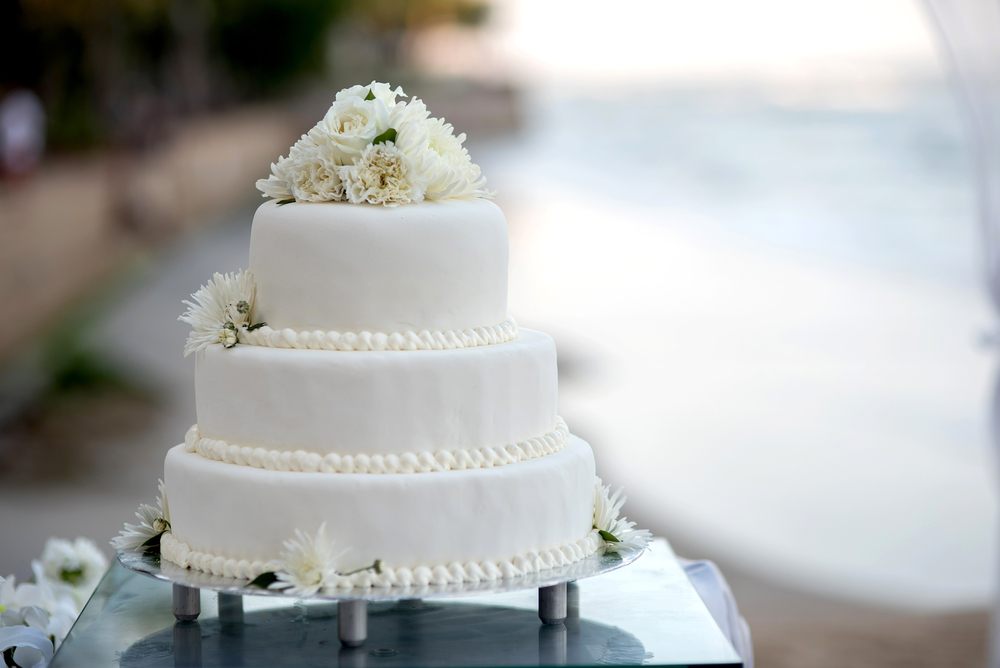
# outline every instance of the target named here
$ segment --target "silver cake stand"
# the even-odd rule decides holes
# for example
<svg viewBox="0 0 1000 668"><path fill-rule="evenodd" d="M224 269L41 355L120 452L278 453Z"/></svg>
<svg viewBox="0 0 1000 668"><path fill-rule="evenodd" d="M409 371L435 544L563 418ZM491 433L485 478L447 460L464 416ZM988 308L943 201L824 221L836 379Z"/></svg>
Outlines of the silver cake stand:
<svg viewBox="0 0 1000 668"><path fill-rule="evenodd" d="M338 603L338 636L342 644L348 647L360 647L367 638L367 602L425 599L440 599L538 589L538 614L543 624L562 625L567 616L567 583L607 573L629 565L641 556L643 549L630 547L617 554L593 555L575 563L539 572L497 581L440 585L416 585L401 587L339 589L333 593L316 594L309 599L334 600ZM251 587L248 579L217 576L176 566L157 555L118 550L117 559L127 569L173 585L173 614L179 622L193 622L200 614L200 589L218 592L218 615L223 623L241 621L243 616L243 596L273 596L301 598L275 590Z"/></svg>

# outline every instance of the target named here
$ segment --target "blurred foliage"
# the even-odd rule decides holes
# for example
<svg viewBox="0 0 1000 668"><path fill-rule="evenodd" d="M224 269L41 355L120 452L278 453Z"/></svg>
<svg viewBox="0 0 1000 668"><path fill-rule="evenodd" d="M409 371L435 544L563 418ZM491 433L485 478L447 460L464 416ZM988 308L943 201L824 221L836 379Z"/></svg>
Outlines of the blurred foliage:
<svg viewBox="0 0 1000 668"><path fill-rule="evenodd" d="M0 94L17 87L33 88L40 96L48 114L48 145L62 150L108 143L140 147L163 137L173 120L185 114L280 95L307 78L324 73L333 25L363 25L374 40L400 41L405 32L445 22L475 25L486 19L486 3L475 0L0 0Z"/></svg>
<svg viewBox="0 0 1000 668"><path fill-rule="evenodd" d="M324 61L325 38L329 27L343 12L343 0L212 0L216 20L212 28L212 41L230 71L244 90L254 94L264 94L278 90L287 82L305 74L320 72Z"/></svg>

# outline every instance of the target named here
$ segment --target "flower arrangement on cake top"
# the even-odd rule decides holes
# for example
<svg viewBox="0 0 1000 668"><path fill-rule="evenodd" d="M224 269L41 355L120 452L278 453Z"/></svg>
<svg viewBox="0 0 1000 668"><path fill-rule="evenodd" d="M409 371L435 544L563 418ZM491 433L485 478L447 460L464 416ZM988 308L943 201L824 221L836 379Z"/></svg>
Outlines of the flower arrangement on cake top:
<svg viewBox="0 0 1000 668"><path fill-rule="evenodd" d="M394 89L387 83L373 82L367 86L358 85L340 91L323 119L290 148L289 154L271 165L271 176L256 183L264 197L273 198L279 203L347 201L356 204L381 204L388 207L427 200L489 198L495 194L486 189L486 180L463 146L465 134L455 134L452 125L439 118L431 117L423 101L414 97L406 101L397 101L397 97L407 97L399 87Z"/></svg>

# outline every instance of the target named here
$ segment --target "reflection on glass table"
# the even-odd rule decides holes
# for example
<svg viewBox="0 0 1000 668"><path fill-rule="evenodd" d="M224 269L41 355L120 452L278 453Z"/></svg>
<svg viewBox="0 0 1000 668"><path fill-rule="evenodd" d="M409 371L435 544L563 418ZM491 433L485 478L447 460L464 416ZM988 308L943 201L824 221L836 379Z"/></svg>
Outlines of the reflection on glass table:
<svg viewBox="0 0 1000 668"><path fill-rule="evenodd" d="M127 570L115 562L50 665L54 668L77 666L165 667L170 666L515 666L554 665L740 665L738 656L721 632L682 571L665 539L657 539L650 550L629 567L569 585L569 617L563 625L545 626L537 618L537 589L448 600L411 600L369 603L368 641L361 648L343 648L337 638L337 603L257 596L224 597L202 590L202 613L195 622L175 622L172 613L172 585Z"/></svg>

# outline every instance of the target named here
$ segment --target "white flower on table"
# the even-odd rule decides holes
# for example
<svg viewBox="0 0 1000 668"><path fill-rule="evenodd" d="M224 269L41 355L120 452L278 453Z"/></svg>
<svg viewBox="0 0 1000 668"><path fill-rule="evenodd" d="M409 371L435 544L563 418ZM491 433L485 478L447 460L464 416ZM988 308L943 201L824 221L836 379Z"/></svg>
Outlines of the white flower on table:
<svg viewBox="0 0 1000 668"><path fill-rule="evenodd" d="M16 578L12 575L5 578L0 577L0 652L16 647L13 656L15 663L24 667L36 665L48 660L68 633L79 613L79 607L70 589L53 587L51 583L43 579L36 583L16 583Z"/></svg>
<svg viewBox="0 0 1000 668"><path fill-rule="evenodd" d="M594 528L599 531L604 542L604 552L616 552L626 546L640 548L647 546L651 540L651 533L646 529L639 530L635 529L635 523L628 520L624 517L619 517L621 509L626 500L621 486L612 496L609 486L604 486L600 478L595 478L595 489Z"/></svg>
<svg viewBox="0 0 1000 668"><path fill-rule="evenodd" d="M156 508L146 504L141 504L136 512L136 516L141 522L137 525L126 523L119 536L112 539L111 544L116 550L127 550L140 551L153 539L170 529L170 521L169 510L164 482L160 479L159 484L160 496L156 499L157 504Z"/></svg>
<svg viewBox="0 0 1000 668"><path fill-rule="evenodd" d="M193 302L184 300L187 310L178 319L191 325L193 329L186 342L184 356L200 351L215 343L221 343L228 348L239 342L239 332L249 325L254 301L256 288L252 273L241 270L239 272L225 274L215 273L213 278L192 295Z"/></svg>
<svg viewBox="0 0 1000 668"><path fill-rule="evenodd" d="M41 558L31 562L36 582L48 582L56 592L68 593L73 597L79 607L83 607L99 583L108 565L107 559L94 542L84 537L79 537L73 541L53 537L47 540Z"/></svg>
<svg viewBox="0 0 1000 668"><path fill-rule="evenodd" d="M334 587L337 576L336 562L346 551L334 553L334 543L326 534L326 525L324 521L314 537L298 529L294 532L297 538L284 542L285 551L281 553L281 558L278 562L280 569L274 573L277 579L268 588L284 590L288 593L304 597L311 596L326 588Z"/></svg>

